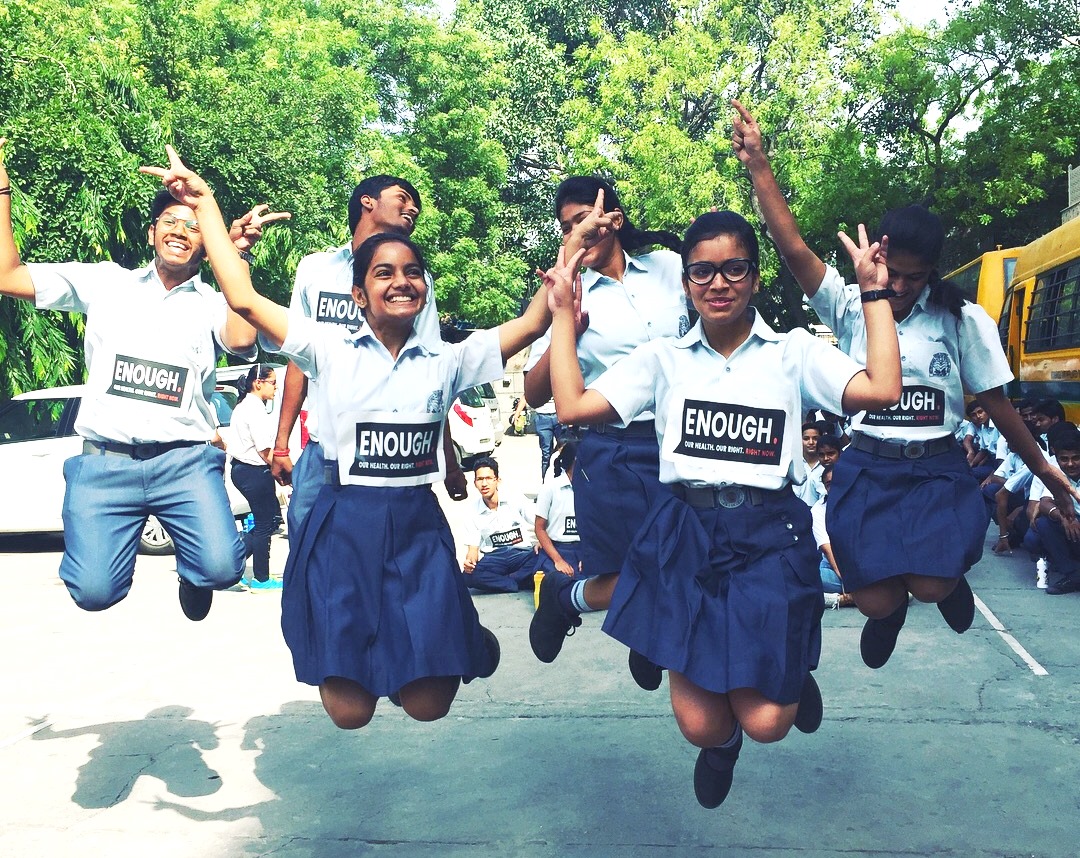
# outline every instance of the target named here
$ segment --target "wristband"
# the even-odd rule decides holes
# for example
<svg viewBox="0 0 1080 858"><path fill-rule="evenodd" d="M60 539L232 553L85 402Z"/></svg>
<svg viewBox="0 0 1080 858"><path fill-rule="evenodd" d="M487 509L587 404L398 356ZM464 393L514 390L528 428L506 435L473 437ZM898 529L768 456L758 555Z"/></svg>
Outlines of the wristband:
<svg viewBox="0 0 1080 858"><path fill-rule="evenodd" d="M1051 506L1046 513L1047 517L1052 519L1052 513L1055 511L1059 511L1059 508L1056 506Z"/></svg>
<svg viewBox="0 0 1080 858"><path fill-rule="evenodd" d="M12 191L10 185L0 188L0 195L4 195L11 196Z"/></svg>
<svg viewBox="0 0 1080 858"><path fill-rule="evenodd" d="M290 456L290 448L282 448L280 449L274 449L272 452L272 456L276 458L282 458Z"/></svg>
<svg viewBox="0 0 1080 858"><path fill-rule="evenodd" d="M254 256L250 252L246 251L238 251L239 257L250 265L254 265Z"/></svg>
<svg viewBox="0 0 1080 858"><path fill-rule="evenodd" d="M885 288L883 289L867 291L861 293L861 302L867 303L883 299L898 297L898 293L891 288Z"/></svg>

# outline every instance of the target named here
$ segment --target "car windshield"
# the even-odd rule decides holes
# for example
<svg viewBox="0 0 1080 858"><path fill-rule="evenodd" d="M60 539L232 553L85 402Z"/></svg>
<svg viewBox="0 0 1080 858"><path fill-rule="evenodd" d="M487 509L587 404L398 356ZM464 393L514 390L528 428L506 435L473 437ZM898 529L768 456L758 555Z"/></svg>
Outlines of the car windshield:
<svg viewBox="0 0 1080 858"><path fill-rule="evenodd" d="M483 399L488 400L496 399L495 391L490 383L484 383L474 388L479 391Z"/></svg>
<svg viewBox="0 0 1080 858"><path fill-rule="evenodd" d="M0 410L0 443L6 443L53 438L60 435L63 415L68 399L47 398L18 400L9 403Z"/></svg>
<svg viewBox="0 0 1080 858"><path fill-rule="evenodd" d="M235 389L227 385L222 385L220 389L216 389L211 396L211 402L215 410L218 426L228 426L231 422L231 415L237 401L238 395Z"/></svg>
<svg viewBox="0 0 1080 858"><path fill-rule="evenodd" d="M483 399L477 388L474 387L461 392L459 398L461 403L469 407L478 408L485 407Z"/></svg>

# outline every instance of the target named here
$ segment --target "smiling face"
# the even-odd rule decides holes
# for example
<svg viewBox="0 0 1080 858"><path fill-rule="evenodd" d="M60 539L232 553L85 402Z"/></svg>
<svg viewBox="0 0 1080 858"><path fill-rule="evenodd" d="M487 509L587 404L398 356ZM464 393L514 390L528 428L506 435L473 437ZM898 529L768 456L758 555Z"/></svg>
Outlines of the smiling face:
<svg viewBox="0 0 1080 858"><path fill-rule="evenodd" d="M1065 474L1072 480L1080 479L1080 450L1074 449L1069 449L1065 450L1055 450L1058 465Z"/></svg>
<svg viewBox="0 0 1080 858"><path fill-rule="evenodd" d="M364 277L364 286L353 286L354 299L364 311L365 318L373 329L379 330L382 326L411 324L426 303L428 290L422 265L408 246L396 240L383 242L375 250Z"/></svg>
<svg viewBox="0 0 1080 858"><path fill-rule="evenodd" d="M177 277L182 281L195 275L205 255L202 236L197 226L191 227L196 221L193 209L177 203L167 207L148 230L148 243L154 248L157 267L163 280L168 276Z"/></svg>
<svg viewBox="0 0 1080 858"><path fill-rule="evenodd" d="M419 209L412 197L404 188L394 185L381 191L377 197L365 195L361 198L361 202L368 215L368 234L374 234L384 232L393 232L409 236L414 230Z"/></svg>
<svg viewBox="0 0 1080 858"><path fill-rule="evenodd" d="M811 459L816 458L818 438L820 437L820 432L815 428L808 428L803 430L802 435L804 458Z"/></svg>
<svg viewBox="0 0 1080 858"><path fill-rule="evenodd" d="M887 266L889 276L888 287L897 292L897 297L888 299L896 321L905 319L927 285L934 266L910 251L889 248Z"/></svg>
<svg viewBox="0 0 1080 858"><path fill-rule="evenodd" d="M752 267L742 278L734 282L725 277L718 269L708 284L695 283L684 275L684 289L700 315L705 331L744 327L749 330L750 322L747 311L751 296L758 291L760 281L757 269ZM751 253L735 235L726 233L698 242L686 256L686 269L691 270L696 263L709 263L717 269L730 260L751 258Z"/></svg>

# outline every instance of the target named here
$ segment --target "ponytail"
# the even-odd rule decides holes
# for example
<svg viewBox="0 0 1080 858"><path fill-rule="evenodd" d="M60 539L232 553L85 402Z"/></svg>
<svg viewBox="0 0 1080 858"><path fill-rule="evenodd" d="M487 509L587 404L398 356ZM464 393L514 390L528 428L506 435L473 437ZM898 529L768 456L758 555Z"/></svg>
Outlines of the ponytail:
<svg viewBox="0 0 1080 858"><path fill-rule="evenodd" d="M954 282L950 280L942 279L935 269L931 275L928 282L929 293L928 304L946 310L958 319L962 318L962 308L967 301L961 288Z"/></svg>
<svg viewBox="0 0 1080 858"><path fill-rule="evenodd" d="M239 390L239 395L237 401L237 406L244 400L253 388L255 381L269 379L270 373L274 371L274 367L270 365L256 364L251 367L238 386Z"/></svg>
<svg viewBox="0 0 1080 858"><path fill-rule="evenodd" d="M564 204L571 203L593 205L599 190L604 190L604 210L608 213L617 209L623 212L623 225L616 233L623 250L629 252L659 245L679 253L682 245L680 237L670 231L638 229L630 220L620 202L616 190L611 182L595 176L573 176L561 182L556 193L555 212L557 218Z"/></svg>

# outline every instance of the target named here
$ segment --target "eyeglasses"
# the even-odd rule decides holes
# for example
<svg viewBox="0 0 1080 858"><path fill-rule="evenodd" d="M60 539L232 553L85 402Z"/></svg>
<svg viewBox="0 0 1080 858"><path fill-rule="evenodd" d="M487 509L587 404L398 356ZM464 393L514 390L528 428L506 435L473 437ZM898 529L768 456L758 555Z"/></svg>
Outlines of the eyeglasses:
<svg viewBox="0 0 1080 858"><path fill-rule="evenodd" d="M277 387L277 379L263 378L258 380L262 383L267 384Z"/></svg>
<svg viewBox="0 0 1080 858"><path fill-rule="evenodd" d="M689 280L697 285L706 286L712 283L718 273L727 281L731 283L737 283L743 280L758 268L749 258L731 258L718 265L711 262L695 262L684 267L684 274Z"/></svg>
<svg viewBox="0 0 1080 858"><path fill-rule="evenodd" d="M169 214L163 214L158 221L159 224L168 229L175 228L178 224L182 224L188 232L200 233L200 228L196 220L192 219L181 220Z"/></svg>

